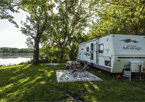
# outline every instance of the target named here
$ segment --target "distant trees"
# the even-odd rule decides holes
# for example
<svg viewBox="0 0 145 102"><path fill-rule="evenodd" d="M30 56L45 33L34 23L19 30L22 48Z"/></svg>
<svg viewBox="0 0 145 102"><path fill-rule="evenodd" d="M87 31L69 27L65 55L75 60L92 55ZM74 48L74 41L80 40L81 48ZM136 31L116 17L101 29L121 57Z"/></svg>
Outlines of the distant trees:
<svg viewBox="0 0 145 102"><path fill-rule="evenodd" d="M3 52L0 48L0 53L4 53Z"/></svg>
<svg viewBox="0 0 145 102"><path fill-rule="evenodd" d="M13 48L4 47L0 48L0 53L33 53L33 49L29 48L23 48L21 49L17 48Z"/></svg>

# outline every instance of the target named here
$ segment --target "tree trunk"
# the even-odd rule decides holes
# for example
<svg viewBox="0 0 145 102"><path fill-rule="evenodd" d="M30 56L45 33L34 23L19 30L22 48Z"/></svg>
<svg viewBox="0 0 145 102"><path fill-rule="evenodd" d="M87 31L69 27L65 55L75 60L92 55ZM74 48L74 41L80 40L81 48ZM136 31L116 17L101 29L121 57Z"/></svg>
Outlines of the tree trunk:
<svg viewBox="0 0 145 102"><path fill-rule="evenodd" d="M34 46L33 61L32 65L39 65L39 42L40 38L38 37L37 36L34 42L35 43Z"/></svg>
<svg viewBox="0 0 145 102"><path fill-rule="evenodd" d="M34 50L33 57L33 61L32 65L39 65L39 44L41 36L43 33L46 27L47 22L47 18L46 16L45 21L41 29L40 28L38 23L37 33L36 37L34 39Z"/></svg>

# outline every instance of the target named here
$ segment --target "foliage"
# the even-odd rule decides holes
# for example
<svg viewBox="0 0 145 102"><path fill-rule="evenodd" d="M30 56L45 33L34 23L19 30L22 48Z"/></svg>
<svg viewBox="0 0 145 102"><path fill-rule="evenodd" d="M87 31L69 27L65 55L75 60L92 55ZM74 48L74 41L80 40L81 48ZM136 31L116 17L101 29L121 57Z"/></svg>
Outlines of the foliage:
<svg viewBox="0 0 145 102"><path fill-rule="evenodd" d="M90 35L90 37L94 38L95 37L100 37L108 34L109 32L113 34L129 34L144 35L145 31L145 12L144 5L145 7L145 2L142 0L98 0L98 1L96 0L97 7L96 10L98 12L98 16L97 23L95 23L92 31Z"/></svg>
<svg viewBox="0 0 145 102"><path fill-rule="evenodd" d="M0 48L0 53L4 53L3 52Z"/></svg>
<svg viewBox="0 0 145 102"><path fill-rule="evenodd" d="M33 53L33 49L31 48L24 48L18 49L20 48L13 48L4 47L0 48L0 53Z"/></svg>
<svg viewBox="0 0 145 102"><path fill-rule="evenodd" d="M72 45L75 49L77 48L73 45L78 45L78 43L80 43L88 39L84 39L88 37L86 37L85 28L88 27L89 27L89 21L90 23L92 18L91 18L93 14L91 12L89 7L91 4L92 3L87 0L65 0L64 1L58 0L55 1L56 9L57 10L53 10L52 15L52 19L49 28L47 32L50 35L48 36L44 36L44 39L42 39L42 44L45 49L48 46L50 46L46 44L51 44L53 50L54 51L55 51L53 48L57 49L56 52L58 52L57 50L59 49L59 53L57 57L58 60L59 58L62 62L66 60L68 56L68 49L70 49ZM47 40L47 43L43 41ZM49 53L50 51L46 52ZM73 54L76 55L76 54L77 53ZM50 55L51 57L51 52ZM58 54L53 54L56 55Z"/></svg>
<svg viewBox="0 0 145 102"><path fill-rule="evenodd" d="M14 13L18 13L18 10L19 2L15 0L1 0L0 3L0 19L8 19L8 21L14 24L15 24L16 27L18 27L17 23L13 20L14 18L10 13L10 12Z"/></svg>
<svg viewBox="0 0 145 102"><path fill-rule="evenodd" d="M65 64L62 64L58 66L49 66L44 64L40 64L40 66L36 66L28 65L24 65L8 66L4 67L0 67L0 101L94 101L144 101L145 99L144 95L145 93L144 88L145 90L145 82L143 79L142 81L136 80L132 81L126 80L119 80L121 81L115 80L114 76L106 72L102 71L99 74L97 69L93 69L87 70L90 72L104 80L103 82L75 82L61 83L57 83L56 72L56 70L61 70L68 69L63 65Z"/></svg>
<svg viewBox="0 0 145 102"><path fill-rule="evenodd" d="M78 59L78 48L79 44L77 43L75 43L71 45L67 51L69 58L68 60L76 61L74 60Z"/></svg>
<svg viewBox="0 0 145 102"><path fill-rule="evenodd" d="M40 55L40 61L43 62L47 62L45 63L52 62L60 62L60 59L58 57L60 53L60 50L56 47L51 45L51 44L47 44L41 48L40 51L41 52Z"/></svg>
<svg viewBox="0 0 145 102"><path fill-rule="evenodd" d="M45 44L45 46L43 46L40 50L41 54L40 52L40 61L43 62L47 63L50 62L62 62L62 60L60 58L61 48L60 50L57 46L53 46L50 44ZM77 59L78 49L77 51L78 47L78 43L74 43L74 44L66 48L66 49L65 53L63 53L65 58L63 62L70 60L76 60Z"/></svg>

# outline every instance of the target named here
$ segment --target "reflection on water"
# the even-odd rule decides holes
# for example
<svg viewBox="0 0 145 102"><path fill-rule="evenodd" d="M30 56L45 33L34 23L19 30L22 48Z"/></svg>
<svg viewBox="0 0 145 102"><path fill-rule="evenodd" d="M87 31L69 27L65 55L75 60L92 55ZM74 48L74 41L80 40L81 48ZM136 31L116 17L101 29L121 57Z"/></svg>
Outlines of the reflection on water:
<svg viewBox="0 0 145 102"><path fill-rule="evenodd" d="M32 53L14 53L10 54L0 53L0 58L4 59L17 58L21 57L22 58L32 58L33 53L32 55Z"/></svg>
<svg viewBox="0 0 145 102"><path fill-rule="evenodd" d="M0 65L10 65L19 64L19 63L28 61L32 59L32 55L34 54L30 53L20 53L6 54L2 54L1 52L0 57Z"/></svg>

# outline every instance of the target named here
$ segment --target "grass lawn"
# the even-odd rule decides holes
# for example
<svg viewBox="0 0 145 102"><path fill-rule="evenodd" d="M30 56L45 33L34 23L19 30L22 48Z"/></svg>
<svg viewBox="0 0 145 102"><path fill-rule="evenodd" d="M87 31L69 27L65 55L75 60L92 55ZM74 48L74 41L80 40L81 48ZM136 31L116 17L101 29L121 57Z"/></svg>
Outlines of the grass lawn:
<svg viewBox="0 0 145 102"><path fill-rule="evenodd" d="M56 74L56 70L68 69L62 64L58 66L50 66L43 64L39 65L41 66L21 65L2 67L0 67L0 101L72 101L70 100L79 101L145 101L145 80L140 81L138 80L131 81L127 80L123 80L117 81L114 76L108 73L103 71L99 74L97 69L93 69L87 70L90 72L98 76L105 81L101 82L75 82L61 83L57 83Z"/></svg>

